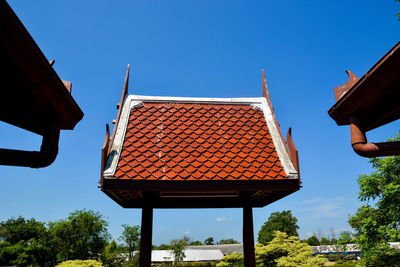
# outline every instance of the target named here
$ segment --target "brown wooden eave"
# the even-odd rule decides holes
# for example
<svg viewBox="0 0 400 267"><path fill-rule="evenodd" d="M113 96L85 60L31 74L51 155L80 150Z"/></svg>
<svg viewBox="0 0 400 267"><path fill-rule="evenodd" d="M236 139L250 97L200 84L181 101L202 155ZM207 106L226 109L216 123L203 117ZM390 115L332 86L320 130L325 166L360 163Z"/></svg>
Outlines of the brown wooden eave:
<svg viewBox="0 0 400 267"><path fill-rule="evenodd" d="M50 122L57 121L61 129L73 129L78 122L82 119L83 113L64 84L21 22L9 6L6 1L0 1L0 45L2 90L1 96L2 100L2 104L0 108L0 120L7 122L16 126L41 135L44 135L48 130Z"/></svg>
<svg viewBox="0 0 400 267"><path fill-rule="evenodd" d="M360 120L365 131L369 131L378 127L396 120L400 118L400 41L381 59L357 82L332 106L328 112L338 125L349 125L351 116L355 116Z"/></svg>
<svg viewBox="0 0 400 267"><path fill-rule="evenodd" d="M263 207L300 189L299 179L260 180L256 181L151 181L147 181L123 179L110 179L104 178L101 185L101 190L124 208L141 208L147 205L150 205L155 208L234 208L243 207L244 203L250 204L253 207Z"/></svg>

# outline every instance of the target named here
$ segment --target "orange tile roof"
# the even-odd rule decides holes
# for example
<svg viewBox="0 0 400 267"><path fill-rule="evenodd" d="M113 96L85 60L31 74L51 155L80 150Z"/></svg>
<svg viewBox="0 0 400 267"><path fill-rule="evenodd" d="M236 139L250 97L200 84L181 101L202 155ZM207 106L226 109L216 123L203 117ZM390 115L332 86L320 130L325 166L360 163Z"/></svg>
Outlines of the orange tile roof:
<svg viewBox="0 0 400 267"><path fill-rule="evenodd" d="M283 168L262 111L249 105L231 104L175 103L145 102L131 109L124 139L114 176L118 179L143 180L259 180L284 179L288 177Z"/></svg>

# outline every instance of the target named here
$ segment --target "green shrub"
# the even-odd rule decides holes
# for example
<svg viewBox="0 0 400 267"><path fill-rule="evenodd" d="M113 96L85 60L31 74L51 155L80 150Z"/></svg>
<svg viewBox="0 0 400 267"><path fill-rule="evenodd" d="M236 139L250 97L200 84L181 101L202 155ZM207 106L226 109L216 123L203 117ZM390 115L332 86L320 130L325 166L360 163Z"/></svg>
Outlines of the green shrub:
<svg viewBox="0 0 400 267"><path fill-rule="evenodd" d="M344 262L346 263L336 264L332 266L334 267L356 267L356 264L352 263L350 263Z"/></svg>
<svg viewBox="0 0 400 267"><path fill-rule="evenodd" d="M57 265L57 267L102 267L102 265L100 262L93 260L68 260L70 261L65 261Z"/></svg>
<svg viewBox="0 0 400 267"><path fill-rule="evenodd" d="M224 267L243 266L244 262L244 255L240 254L238 254L235 252L232 253L224 256L221 262L220 262L215 266L220 267Z"/></svg>
<svg viewBox="0 0 400 267"><path fill-rule="evenodd" d="M182 262L181 261L180 266L187 267L211 267L216 265L215 263L209 262Z"/></svg>

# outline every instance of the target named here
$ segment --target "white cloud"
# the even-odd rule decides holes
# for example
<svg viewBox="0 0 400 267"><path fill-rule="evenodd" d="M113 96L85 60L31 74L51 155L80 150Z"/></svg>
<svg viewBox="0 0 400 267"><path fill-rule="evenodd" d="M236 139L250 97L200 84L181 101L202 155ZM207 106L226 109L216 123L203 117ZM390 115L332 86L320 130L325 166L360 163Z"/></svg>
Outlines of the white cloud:
<svg viewBox="0 0 400 267"><path fill-rule="evenodd" d="M222 217L220 217L216 219L217 222L230 221L232 221L232 218Z"/></svg>
<svg viewBox="0 0 400 267"><path fill-rule="evenodd" d="M188 230L184 232L184 235L186 235L190 234L190 231Z"/></svg>
<svg viewBox="0 0 400 267"><path fill-rule="evenodd" d="M297 211L307 213L307 216L317 218L337 218L343 216L343 214L346 214L347 210L345 198L342 196L331 198L322 198L320 197L303 201L299 204L301 207L297 209Z"/></svg>
<svg viewBox="0 0 400 267"><path fill-rule="evenodd" d="M309 232L305 233L306 238L307 237L310 237L314 235L313 233Z"/></svg>

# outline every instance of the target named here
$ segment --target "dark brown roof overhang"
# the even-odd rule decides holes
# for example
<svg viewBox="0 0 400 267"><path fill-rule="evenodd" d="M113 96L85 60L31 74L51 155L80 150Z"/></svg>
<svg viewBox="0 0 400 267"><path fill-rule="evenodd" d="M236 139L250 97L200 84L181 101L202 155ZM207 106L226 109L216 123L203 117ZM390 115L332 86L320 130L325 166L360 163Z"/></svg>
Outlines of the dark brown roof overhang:
<svg viewBox="0 0 400 267"><path fill-rule="evenodd" d="M391 122L400 118L400 41L359 80L353 73L347 71L350 78L347 83L334 89L337 103L332 106L328 112L338 125L350 125L350 117L354 116L359 119L365 132Z"/></svg>
<svg viewBox="0 0 400 267"><path fill-rule="evenodd" d="M53 68L51 64L47 59L6 1L0 1L0 55L1 91L0 120L40 135L44 136L41 152L18 151L5 149L0 149L0 164L37 167L47 166L54 160L58 150L58 138L60 129L68 129L72 130L83 117L82 111L71 95L71 83L61 80Z"/></svg>
<svg viewBox="0 0 400 267"><path fill-rule="evenodd" d="M351 143L354 150L358 155L366 157L374 157L400 155L400 142L368 143L365 132L394 121L400 118L400 41L359 80L352 72L346 71L349 76L349 80L343 85L334 88L334 92L337 103L328 111L329 115L335 120L338 125L350 125L351 135Z"/></svg>

